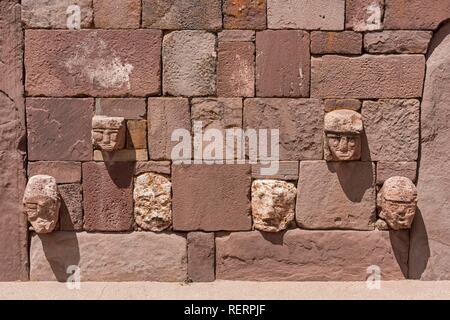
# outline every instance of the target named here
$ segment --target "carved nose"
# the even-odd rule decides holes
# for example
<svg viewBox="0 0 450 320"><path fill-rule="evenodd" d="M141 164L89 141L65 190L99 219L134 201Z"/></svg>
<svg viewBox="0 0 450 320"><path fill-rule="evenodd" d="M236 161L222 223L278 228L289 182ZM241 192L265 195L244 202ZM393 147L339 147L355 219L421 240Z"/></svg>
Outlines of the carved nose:
<svg viewBox="0 0 450 320"><path fill-rule="evenodd" d="M103 136L103 141L101 142L108 144L110 143L110 138L109 134L104 133Z"/></svg>
<svg viewBox="0 0 450 320"><path fill-rule="evenodd" d="M341 137L339 147L340 151L345 152L348 150L348 141L347 137Z"/></svg>

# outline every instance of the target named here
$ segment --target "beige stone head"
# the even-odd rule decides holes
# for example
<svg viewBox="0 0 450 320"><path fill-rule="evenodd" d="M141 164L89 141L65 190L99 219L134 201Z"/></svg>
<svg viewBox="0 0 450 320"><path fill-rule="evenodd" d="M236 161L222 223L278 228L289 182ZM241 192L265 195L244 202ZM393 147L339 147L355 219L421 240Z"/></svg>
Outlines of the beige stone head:
<svg viewBox="0 0 450 320"><path fill-rule="evenodd" d="M296 189L294 184L285 181L265 179L263 180L255 180L252 184L252 199L251 197L252 212L254 228L258 230L269 232L277 232L286 229L294 219L295 213L295 207Z"/></svg>
<svg viewBox="0 0 450 320"><path fill-rule="evenodd" d="M94 148L99 149L103 151L110 152L116 150L123 149L125 142L125 119L121 117L94 116L92 120L92 136Z"/></svg>
<svg viewBox="0 0 450 320"><path fill-rule="evenodd" d="M359 160L361 156L361 133L363 129L362 117L359 113L351 110L345 110L343 109L330 112L325 115L324 128L325 141L324 142L324 150L325 160L330 161L344 161Z"/></svg>
<svg viewBox="0 0 450 320"><path fill-rule="evenodd" d="M23 199L24 211L35 232L40 233L48 233L53 231L58 221L60 205L60 199L55 178L47 175L37 175L31 177L28 182L25 191Z"/></svg>
<svg viewBox="0 0 450 320"><path fill-rule="evenodd" d="M416 187L411 180L405 177L395 176L385 181L377 197L377 204L379 208L379 214L380 218L384 219L390 228L395 230L404 229L408 229L410 228L416 212L417 206L417 191Z"/></svg>
<svg viewBox="0 0 450 320"><path fill-rule="evenodd" d="M151 231L162 231L169 228L172 223L171 194L171 182L165 177L161 175L153 173L143 173L136 177L135 181L133 197L134 197L134 214L136 223L141 229Z"/></svg>

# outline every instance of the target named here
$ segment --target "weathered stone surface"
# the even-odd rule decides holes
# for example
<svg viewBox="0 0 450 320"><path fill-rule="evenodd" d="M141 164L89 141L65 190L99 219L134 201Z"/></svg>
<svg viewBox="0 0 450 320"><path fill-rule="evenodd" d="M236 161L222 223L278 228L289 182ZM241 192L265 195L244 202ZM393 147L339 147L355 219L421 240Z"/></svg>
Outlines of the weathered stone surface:
<svg viewBox="0 0 450 320"><path fill-rule="evenodd" d="M172 202L171 197L171 184L170 180L160 174L150 173L144 173L137 176L135 180L133 195L134 203L134 217L138 228L143 230L159 232L169 228L172 223L172 210L171 206Z"/></svg>
<svg viewBox="0 0 450 320"><path fill-rule="evenodd" d="M75 1L71 0L60 0L56 1L48 0L21 0L22 8L22 21L26 28L47 28L68 29L68 10L71 5L78 5L80 9L80 28L88 28L92 26L93 16L92 0L79 0Z"/></svg>
<svg viewBox="0 0 450 320"><path fill-rule="evenodd" d="M101 0L93 0L95 28L110 29L118 28L122 29L127 28L140 28L141 10L141 0L123 0L119 1Z"/></svg>
<svg viewBox="0 0 450 320"><path fill-rule="evenodd" d="M266 0L224 0L223 2L224 28L229 29L266 29Z"/></svg>
<svg viewBox="0 0 450 320"><path fill-rule="evenodd" d="M54 230L59 219L59 211L61 203L55 178L47 175L37 175L30 178L26 186L23 199L24 213L27 217L35 232L40 233L49 233Z"/></svg>
<svg viewBox="0 0 450 320"><path fill-rule="evenodd" d="M126 137L126 123L124 117L117 117L101 116L97 115L92 118L92 141L95 148L101 150L105 152L110 152L122 149L125 147Z"/></svg>
<svg viewBox="0 0 450 320"><path fill-rule="evenodd" d="M362 114L367 142L363 144L362 157L362 161L417 161L419 148L420 104L419 100L391 100L366 101L363 103Z"/></svg>
<svg viewBox="0 0 450 320"><path fill-rule="evenodd" d="M133 175L133 169L134 167L132 163L100 163L88 162L82 164L83 176L83 190L84 222L84 229L88 231L128 231L132 229L133 223L133 199L132 195Z"/></svg>
<svg viewBox="0 0 450 320"><path fill-rule="evenodd" d="M58 184L64 183L76 183L81 181L81 162L61 161L39 161L37 162L28 162L28 176L30 177L36 175L43 174L53 176Z"/></svg>
<svg viewBox="0 0 450 320"><path fill-rule="evenodd" d="M133 98L97 98L95 105L95 115L101 115L115 117L122 117L126 119L145 119L146 115L146 103L145 99Z"/></svg>
<svg viewBox="0 0 450 320"><path fill-rule="evenodd" d="M356 161L348 162L304 161L300 162L296 214L297 223L301 228L310 229L340 229L373 230L376 217L375 180L375 166L369 162L360 162Z"/></svg>
<svg viewBox="0 0 450 320"><path fill-rule="evenodd" d="M27 98L26 103L27 107L28 151L28 156L29 160L57 160L86 161L92 159L92 149L91 124L93 113L93 99L81 99L69 98L65 99L45 98Z"/></svg>
<svg viewBox="0 0 450 320"><path fill-rule="evenodd" d="M361 54L362 48L362 34L350 31L336 32L329 32L315 31L311 33L311 54Z"/></svg>
<svg viewBox="0 0 450 320"><path fill-rule="evenodd" d="M218 50L217 79L217 94L221 97L254 97L255 78L254 61L255 47L252 42L227 42L219 41Z"/></svg>
<svg viewBox="0 0 450 320"><path fill-rule="evenodd" d="M377 184L383 184L385 180L391 177L396 176L403 176L409 178L412 182L416 181L417 173L417 162L394 162L378 161L377 164Z"/></svg>
<svg viewBox="0 0 450 320"><path fill-rule="evenodd" d="M208 231L238 231L251 229L250 203L251 171L250 165L239 165L173 165L172 170L173 196L173 229L181 231L193 231L197 230Z"/></svg>
<svg viewBox="0 0 450 320"><path fill-rule="evenodd" d="M69 266L74 265L80 267L80 281L168 281L181 282L186 279L187 271L187 263L186 240L184 236L176 234L158 234L150 232L137 232L125 234L79 233L67 232L56 232L49 235L32 235L30 251L31 260L30 281L56 281L65 282L73 278L72 274L66 272Z"/></svg>
<svg viewBox="0 0 450 320"><path fill-rule="evenodd" d="M179 129L186 129L190 134L191 130L190 111L189 101L185 98L150 98L148 101L148 148L151 160L170 160L173 147L179 142L175 141L171 141L171 136L174 130ZM185 159L190 159L192 155L190 154L185 155Z"/></svg>
<svg viewBox="0 0 450 320"><path fill-rule="evenodd" d="M188 262L188 275L189 279L195 282L211 282L215 280L215 238L214 233L191 232L187 234Z"/></svg>
<svg viewBox="0 0 450 320"><path fill-rule="evenodd" d="M343 30L345 17L345 0L317 0L313 1L303 0L269 0L267 10L268 27L271 29L280 29L289 28L294 29L319 30Z"/></svg>
<svg viewBox="0 0 450 320"><path fill-rule="evenodd" d="M147 120L128 120L127 123L127 144L126 142L127 149L147 149Z"/></svg>
<svg viewBox="0 0 450 320"><path fill-rule="evenodd" d="M135 167L135 175L137 175L148 172L153 172L163 174L170 175L171 171L171 165L170 161L148 161L144 162L136 162Z"/></svg>
<svg viewBox="0 0 450 320"><path fill-rule="evenodd" d="M385 29L425 29L432 30L437 28L440 24L442 22L450 17L450 2L446 0L429 0L425 1L421 0L410 0L406 1L402 0L390 0L386 2L386 6L384 20Z"/></svg>
<svg viewBox="0 0 450 320"><path fill-rule="evenodd" d="M256 35L254 30L224 30L218 33L218 38L219 42L251 42L255 41L255 37Z"/></svg>
<svg viewBox="0 0 450 320"><path fill-rule="evenodd" d="M282 233L272 234L262 233L257 231L233 233L225 236L216 238L216 278L224 280L275 281L364 281L372 274L366 269L373 265L379 266L381 270L381 280L395 280L404 279L407 273L409 238L408 232L402 231L393 231L389 232L375 231L366 232L360 231L308 231L296 229Z"/></svg>
<svg viewBox="0 0 450 320"><path fill-rule="evenodd" d="M347 109L347 110L360 111L361 107L362 104L360 100L354 99L326 99L324 102L324 108L325 112L330 112L334 110Z"/></svg>
<svg viewBox="0 0 450 320"><path fill-rule="evenodd" d="M411 231L410 270L409 276L415 279L432 280L450 280L450 235L448 231L450 227L450 221L448 213L450 209L450 161L450 150L448 143L450 136L449 124L450 120L450 93L448 89L450 85L450 26L446 24L434 37L431 44L432 51L427 61L427 71L424 94L421 109L421 156L418 171L418 211L414 220Z"/></svg>
<svg viewBox="0 0 450 320"><path fill-rule="evenodd" d="M388 31L368 33L364 35L364 48L366 52L373 53L420 53L424 54L427 52L428 46L432 36L432 32L426 31L405 31Z"/></svg>
<svg viewBox="0 0 450 320"><path fill-rule="evenodd" d="M244 129L248 128L259 129L280 129L279 141L280 140L279 148L280 160L291 160L293 161L322 159L323 151L323 117L324 113L319 100L311 99L284 99L257 98L253 99L246 99L244 103Z"/></svg>
<svg viewBox="0 0 450 320"><path fill-rule="evenodd" d="M311 97L339 98L409 98L420 97L422 94L423 82L425 67L425 60L423 55L365 55L358 57L348 57L333 55L326 55L319 58L312 58L311 83Z"/></svg>
<svg viewBox="0 0 450 320"><path fill-rule="evenodd" d="M383 27L383 22L382 20L384 12L384 8L385 0L346 0L346 29L352 29L355 31L368 31L381 30Z"/></svg>
<svg viewBox="0 0 450 320"><path fill-rule="evenodd" d="M288 180L286 181L294 180L298 180L299 165L299 161L279 161L278 164L278 173L274 175L263 175L260 168L266 168L270 166L266 164L256 164L252 165L252 178L257 179L269 179Z"/></svg>
<svg viewBox="0 0 450 320"><path fill-rule="evenodd" d="M26 49L25 56L26 78L26 89L29 95L60 96L75 96L79 95L100 96L116 96L123 95L144 96L160 94L160 83L161 71L160 62L162 34L160 30L140 30L92 30L70 31L27 30L25 34Z"/></svg>
<svg viewBox="0 0 450 320"><path fill-rule="evenodd" d="M210 32L190 30L191 31L175 31L164 36L163 45L163 93L176 96L196 96L215 95L216 89L216 47L216 36Z"/></svg>
<svg viewBox="0 0 450 320"><path fill-rule="evenodd" d="M306 31L292 30L269 30L256 33L256 95L266 97L305 97L309 96L310 71L310 54L309 35Z"/></svg>
<svg viewBox="0 0 450 320"><path fill-rule="evenodd" d="M296 186L292 183L279 180L267 179L253 181L251 190L252 194L251 202L252 208L253 225L256 230L271 232L278 232L286 229L293 223L295 214Z"/></svg>
<svg viewBox="0 0 450 320"><path fill-rule="evenodd" d="M60 219L60 231L81 231L83 228L83 214L82 193L82 189L80 184L63 184L57 186L61 197Z"/></svg>
<svg viewBox="0 0 450 320"><path fill-rule="evenodd" d="M103 152L100 150L94 150L94 154L93 161L120 162L125 162L148 161L148 153L147 149L124 149L111 152Z"/></svg>
<svg viewBox="0 0 450 320"><path fill-rule="evenodd" d="M196 29L217 30L222 27L222 23L221 0L143 0L143 5L142 22L144 27L169 30L190 29Z"/></svg>

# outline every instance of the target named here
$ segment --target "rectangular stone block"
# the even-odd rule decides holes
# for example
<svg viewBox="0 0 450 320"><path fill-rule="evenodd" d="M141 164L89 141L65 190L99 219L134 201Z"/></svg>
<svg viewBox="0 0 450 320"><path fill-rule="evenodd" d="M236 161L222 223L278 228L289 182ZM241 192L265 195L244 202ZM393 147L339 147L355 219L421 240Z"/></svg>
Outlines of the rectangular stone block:
<svg viewBox="0 0 450 320"><path fill-rule="evenodd" d="M85 95L92 96L121 96L125 95L140 96L156 95L160 93L161 66L160 65L162 32L158 30L87 30L67 31L27 30L25 34L25 56L26 78L25 85L28 95L53 96L57 97Z"/></svg>
<svg viewBox="0 0 450 320"><path fill-rule="evenodd" d="M266 0L223 0L223 12L224 28L229 29L252 29L257 30L262 29L266 29Z"/></svg>
<svg viewBox="0 0 450 320"><path fill-rule="evenodd" d="M305 229L342 229L365 230L373 230L376 217L375 167L372 163L355 161L347 162L304 161L300 162L296 212L297 225Z"/></svg>
<svg viewBox="0 0 450 320"><path fill-rule="evenodd" d="M47 0L21 0L22 8L22 21L26 28L41 28L64 29L68 29L68 16L67 11L72 12L69 8L72 5L77 5L80 9L80 19L81 17L80 26L82 28L88 28L92 26L93 18L93 7L92 0L76 0L78 1L68 0L49 1ZM69 23L69 27L73 25Z"/></svg>
<svg viewBox="0 0 450 320"><path fill-rule="evenodd" d="M61 161L39 161L37 162L28 162L28 177L36 175L49 175L55 178L57 183L61 184L72 183L76 183L81 182L81 162Z"/></svg>
<svg viewBox="0 0 450 320"><path fill-rule="evenodd" d="M256 231L234 233L216 238L216 278L222 280L269 281L364 281L374 273L368 267L377 266L381 272L381 280L404 280L408 271L408 261L409 233L404 231L310 231L294 229L286 232L269 234Z"/></svg>
<svg viewBox="0 0 450 320"><path fill-rule="evenodd" d="M307 32L298 30L269 30L256 33L256 95L264 97L305 97L309 96L310 69L310 54L309 35Z"/></svg>
<svg viewBox="0 0 450 320"><path fill-rule="evenodd" d="M346 0L346 29L352 29L359 32L365 31L369 31L380 30L383 28L383 21L382 21L384 12L385 0Z"/></svg>
<svg viewBox="0 0 450 320"><path fill-rule="evenodd" d="M379 98L409 98L420 97L422 94L425 66L425 59L423 55L365 55L358 57L348 57L333 55L326 55L319 58L312 58L311 81L311 97L338 98L362 98L366 99Z"/></svg>
<svg viewBox="0 0 450 320"><path fill-rule="evenodd" d="M76 98L67 98L63 99L53 98L26 98L28 147L28 159L32 161L39 160L84 161L88 161L92 159L92 149L91 124L94 111L94 103L93 99L85 98L80 99Z"/></svg>
<svg viewBox="0 0 450 320"><path fill-rule="evenodd" d="M217 79L217 94L221 97L253 97L255 94L255 69L254 64L255 56L255 45L251 42L229 42L219 41L218 50Z"/></svg>
<svg viewBox="0 0 450 320"><path fill-rule="evenodd" d="M136 29L140 27L141 13L141 0L122 0L118 1L104 0L93 0L94 16L95 27L101 29Z"/></svg>
<svg viewBox="0 0 450 320"><path fill-rule="evenodd" d="M275 129L279 129L279 150L280 160L289 160L293 161L304 160L318 160L323 158L323 121L324 113L320 101L315 99L290 99L268 98L256 98L254 99L246 99L244 103L244 130L250 129L267 129L271 130Z"/></svg>
<svg viewBox="0 0 450 320"><path fill-rule="evenodd" d="M334 110L345 109L356 111L360 111L361 107L362 104L360 100L354 99L326 99L324 102L324 108L325 112L330 112Z"/></svg>
<svg viewBox="0 0 450 320"><path fill-rule="evenodd" d="M251 230L252 224L250 213L250 202L249 197L251 182L251 165L193 165L173 165L172 170L172 188L173 198L172 202L173 218L173 229L177 231L234 231Z"/></svg>
<svg viewBox="0 0 450 320"><path fill-rule="evenodd" d="M311 53L314 54L361 54L362 50L362 34L350 31L335 32L331 32L313 31L311 34Z"/></svg>
<svg viewBox="0 0 450 320"><path fill-rule="evenodd" d="M377 163L377 184L383 184L385 180L391 177L396 176L403 176L408 178L415 183L417 176L417 162L389 162L381 161Z"/></svg>
<svg viewBox="0 0 450 320"><path fill-rule="evenodd" d="M123 117L126 119L146 119L146 103L145 99L133 98L96 98L95 111L96 115L102 115L114 117Z"/></svg>
<svg viewBox="0 0 450 320"><path fill-rule="evenodd" d="M172 132L177 129L184 129L191 133L190 108L188 99L184 98L149 98L148 103L148 148L151 160L170 160L173 147L177 145L178 141L171 141ZM191 159L192 154L187 154L182 158Z"/></svg>
<svg viewBox="0 0 450 320"><path fill-rule="evenodd" d="M280 161L278 164L278 170L277 174L273 175L263 175L260 168L267 168L271 165L263 164L256 164L252 165L252 179L271 179L288 180L286 181L293 180L297 180L299 173L299 161Z"/></svg>
<svg viewBox="0 0 450 320"><path fill-rule="evenodd" d="M104 163L87 162L82 164L83 176L83 195L84 217L84 229L87 231L128 231L132 230L134 221L133 208L133 198L132 193L134 164L128 162Z"/></svg>
<svg viewBox="0 0 450 320"><path fill-rule="evenodd" d="M195 282L211 282L215 280L215 238L214 233L191 232L187 234L188 268L188 275L189 279Z"/></svg>
<svg viewBox="0 0 450 320"><path fill-rule="evenodd" d="M81 281L106 281L110 282L131 281L160 281L181 282L186 279L187 271L186 237L178 234L161 234L150 232L136 232L124 234L80 233L68 232L53 232L52 234L32 235L30 250L31 262L30 281L55 281L66 282L73 273L67 273L68 266L78 266Z"/></svg>
<svg viewBox="0 0 450 320"><path fill-rule="evenodd" d="M127 132L126 143L127 149L147 149L147 120L127 120Z"/></svg>
<svg viewBox="0 0 450 320"><path fill-rule="evenodd" d="M72 184L66 184L58 185L58 190L60 194L61 198L60 216L59 225L61 231L81 231L83 228L83 214L82 191L81 184L77 183Z"/></svg>
<svg viewBox="0 0 450 320"><path fill-rule="evenodd" d="M135 174L136 176L147 172L152 172L169 175L171 174L171 162L169 161L146 161L144 162L136 162L135 165Z"/></svg>
<svg viewBox="0 0 450 320"><path fill-rule="evenodd" d="M269 29L294 29L317 30L343 30L345 17L345 0L316 0L312 1L306 0L268 0L267 15Z"/></svg>
<svg viewBox="0 0 450 320"><path fill-rule="evenodd" d="M427 53L428 45L432 36L432 32L428 31L389 31L366 33L364 37L364 47L366 52L373 53L396 53L400 54L407 53L414 53L423 54Z"/></svg>
<svg viewBox="0 0 450 320"><path fill-rule="evenodd" d="M147 149L123 149L119 150L109 153L104 153L100 150L94 150L94 161L98 161L113 162L117 161L120 162L125 162L148 161L148 153Z"/></svg>
<svg viewBox="0 0 450 320"><path fill-rule="evenodd" d="M362 115L364 127L366 143L362 143L362 161L414 161L418 159L419 146L420 104L419 100L412 99L408 100L404 99L385 99L387 100L369 101L364 101L362 109Z"/></svg>
<svg viewBox="0 0 450 320"><path fill-rule="evenodd" d="M142 18L142 23L144 27L159 29L170 30L190 29L191 30L199 29L203 30L219 30L222 26L222 5L221 0L173 0L169 1L165 0L142 0L143 9Z"/></svg>
<svg viewBox="0 0 450 320"><path fill-rule="evenodd" d="M254 30L224 30L218 33L218 38L219 42L251 42L255 41L255 37L256 35Z"/></svg>

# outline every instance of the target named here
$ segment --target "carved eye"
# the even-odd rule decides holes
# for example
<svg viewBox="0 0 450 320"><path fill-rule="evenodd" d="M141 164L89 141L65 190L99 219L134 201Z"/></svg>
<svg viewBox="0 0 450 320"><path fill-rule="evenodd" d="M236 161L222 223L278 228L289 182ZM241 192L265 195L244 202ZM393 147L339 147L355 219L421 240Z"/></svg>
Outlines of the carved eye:
<svg viewBox="0 0 450 320"><path fill-rule="evenodd" d="M340 137L338 136L329 136L328 139L330 144L334 146L335 146L339 145L340 139Z"/></svg>
<svg viewBox="0 0 450 320"><path fill-rule="evenodd" d="M113 132L110 134L110 139L112 142L116 142L117 140L117 133Z"/></svg>
<svg viewBox="0 0 450 320"><path fill-rule="evenodd" d="M355 146L356 142L356 139L353 137L348 137L348 144L351 146Z"/></svg>
<svg viewBox="0 0 450 320"><path fill-rule="evenodd" d="M93 136L94 140L99 142L102 141L103 135L103 133L99 131L95 131L93 134Z"/></svg>

